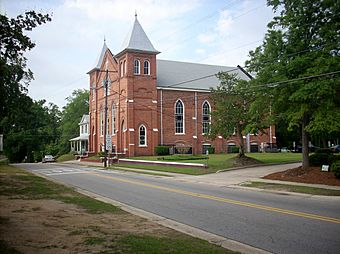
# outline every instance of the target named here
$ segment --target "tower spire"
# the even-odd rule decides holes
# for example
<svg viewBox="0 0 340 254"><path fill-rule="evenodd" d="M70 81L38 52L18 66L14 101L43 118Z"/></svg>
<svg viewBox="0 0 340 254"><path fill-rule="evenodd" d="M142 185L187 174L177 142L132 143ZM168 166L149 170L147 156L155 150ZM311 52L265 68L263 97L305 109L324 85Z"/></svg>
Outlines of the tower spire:
<svg viewBox="0 0 340 254"><path fill-rule="evenodd" d="M137 11L135 9L135 19L137 19Z"/></svg>

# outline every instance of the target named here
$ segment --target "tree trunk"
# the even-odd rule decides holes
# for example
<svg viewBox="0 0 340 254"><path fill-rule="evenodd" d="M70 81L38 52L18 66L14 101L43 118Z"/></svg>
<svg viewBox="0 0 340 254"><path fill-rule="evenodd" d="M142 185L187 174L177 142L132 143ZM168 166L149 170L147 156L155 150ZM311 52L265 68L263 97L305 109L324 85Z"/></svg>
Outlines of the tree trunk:
<svg viewBox="0 0 340 254"><path fill-rule="evenodd" d="M241 130L240 126L237 126L237 132L239 139L240 147L238 157L240 158L245 156L244 145L243 135Z"/></svg>
<svg viewBox="0 0 340 254"><path fill-rule="evenodd" d="M307 124L307 118L305 115L302 122L302 131L301 129L302 137L302 168L305 170L309 168L309 140L307 130L306 132L305 128Z"/></svg>

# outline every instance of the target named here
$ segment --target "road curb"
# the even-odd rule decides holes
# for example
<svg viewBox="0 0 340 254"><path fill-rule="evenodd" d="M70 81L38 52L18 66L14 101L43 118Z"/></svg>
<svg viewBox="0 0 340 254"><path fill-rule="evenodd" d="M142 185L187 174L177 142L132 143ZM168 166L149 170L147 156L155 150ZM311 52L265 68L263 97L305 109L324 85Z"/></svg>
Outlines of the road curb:
<svg viewBox="0 0 340 254"><path fill-rule="evenodd" d="M143 218L169 228L173 229L177 231L191 236L197 238L204 240L227 249L245 254L268 254L272 253L240 242L217 235L182 223L151 213L131 206L109 198L78 188L74 189L80 193L100 201L114 205L127 212Z"/></svg>

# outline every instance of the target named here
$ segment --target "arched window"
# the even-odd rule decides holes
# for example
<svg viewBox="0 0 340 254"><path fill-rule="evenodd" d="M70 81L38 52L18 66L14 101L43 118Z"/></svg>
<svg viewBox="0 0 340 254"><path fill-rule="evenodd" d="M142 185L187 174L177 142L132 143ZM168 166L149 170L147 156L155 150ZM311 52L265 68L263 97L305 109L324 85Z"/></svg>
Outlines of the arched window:
<svg viewBox="0 0 340 254"><path fill-rule="evenodd" d="M149 75L150 75L150 62L147 60L145 60L144 63L144 74Z"/></svg>
<svg viewBox="0 0 340 254"><path fill-rule="evenodd" d="M116 111L114 103L112 106L112 135L115 135L116 133Z"/></svg>
<svg viewBox="0 0 340 254"><path fill-rule="evenodd" d="M202 110L202 133L204 134L208 134L210 130L211 118L210 116L211 110L210 104L206 101L203 103Z"/></svg>
<svg viewBox="0 0 340 254"><path fill-rule="evenodd" d="M141 125L139 128L139 146L147 146L147 134L146 129L144 125Z"/></svg>
<svg viewBox="0 0 340 254"><path fill-rule="evenodd" d="M134 62L134 74L136 75L140 75L140 62L137 58Z"/></svg>
<svg viewBox="0 0 340 254"><path fill-rule="evenodd" d="M104 112L101 108L100 113L100 135L103 136L104 134Z"/></svg>
<svg viewBox="0 0 340 254"><path fill-rule="evenodd" d="M177 102L175 104L175 133L178 134L183 134L184 132L184 106L182 101L181 100L177 100Z"/></svg>
<svg viewBox="0 0 340 254"><path fill-rule="evenodd" d="M120 62L120 77L123 77L124 75L124 67L123 62Z"/></svg>
<svg viewBox="0 0 340 254"><path fill-rule="evenodd" d="M92 92L92 101L95 101L96 95L96 89L95 84L92 84L92 90L91 88Z"/></svg>
<svg viewBox="0 0 340 254"><path fill-rule="evenodd" d="M123 66L124 72L124 76L126 74L127 68L126 64L126 60L124 60L124 68Z"/></svg>

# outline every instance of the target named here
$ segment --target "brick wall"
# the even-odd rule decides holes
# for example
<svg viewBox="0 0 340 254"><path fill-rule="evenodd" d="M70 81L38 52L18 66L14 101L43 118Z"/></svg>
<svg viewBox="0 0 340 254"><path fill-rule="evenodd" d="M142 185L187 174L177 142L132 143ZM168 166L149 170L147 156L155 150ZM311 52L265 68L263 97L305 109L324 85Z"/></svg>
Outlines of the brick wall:
<svg viewBox="0 0 340 254"><path fill-rule="evenodd" d="M228 143L239 143L236 136L225 139L218 137L213 141L202 134L202 104L207 100L213 108L208 92L169 90L157 90L156 67L156 55L131 52L126 52L114 59L108 50L104 57L101 70L106 70L106 63L109 70L109 77L112 82L109 86L109 94L107 98L108 112L108 132L112 139L116 152L124 153L128 156L154 155L154 146L161 144L170 144L180 146L191 146L194 154L200 154L204 144L209 144L215 148L216 153L226 152ZM89 149L90 153L98 153L104 143L104 137L101 132L100 112L104 112L105 102L103 83L106 73L94 69L90 74L90 126ZM174 114L175 104L180 98L184 105L184 134L175 134L175 118ZM270 142L269 128L263 135L249 136L249 142L260 146L262 142ZM145 126L147 140L145 146L139 146L139 129L141 125ZM141 64L141 75L134 75L134 59L139 59ZM116 133L112 132L112 108L114 104L116 112ZM150 62L150 75L143 74L143 64L146 59ZM272 140L275 144L275 128L272 127Z"/></svg>

